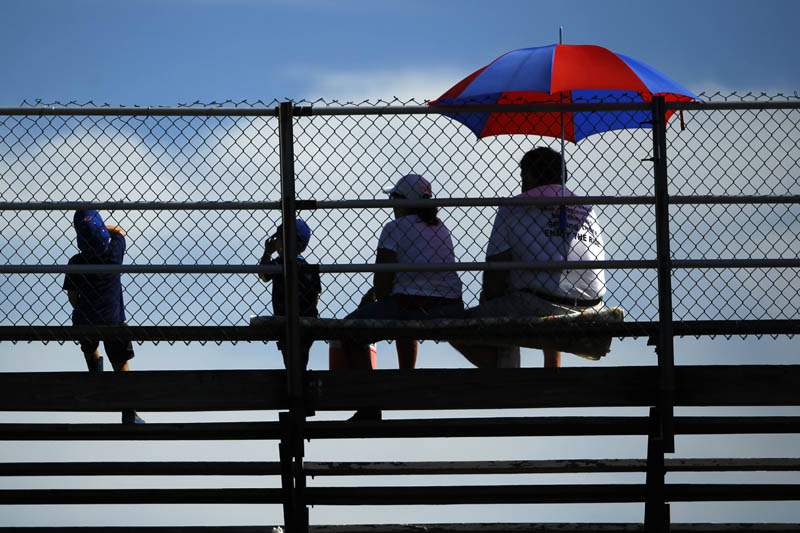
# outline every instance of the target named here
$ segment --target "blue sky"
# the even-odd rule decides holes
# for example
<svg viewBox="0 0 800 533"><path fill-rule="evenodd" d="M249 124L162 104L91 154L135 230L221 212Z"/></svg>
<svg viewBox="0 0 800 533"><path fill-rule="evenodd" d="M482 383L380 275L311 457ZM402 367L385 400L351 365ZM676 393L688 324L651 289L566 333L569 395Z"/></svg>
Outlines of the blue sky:
<svg viewBox="0 0 800 533"><path fill-rule="evenodd" d="M800 90L800 57L797 53L796 21L800 18L799 2L560 2L504 1L480 2L285 0L10 1L0 2L0 107L37 99L135 105L168 105L197 101L288 98L434 98L465 75L510 49L553 43L563 24L567 43L600 44L648 63L695 91L791 92ZM390 442L311 443L308 460L485 460L488 448L496 459L643 457L646 449L643 438L609 439L469 439ZM0 526L75 525L259 524L280 522L278 506L71 507L37 508L0 508ZM274 460L278 451L274 443L132 443L109 446L104 443L0 443L1 460L31 461L152 460ZM399 514L389 509L313 509L314 523L368 522L640 520L641 505L569 506L483 506L472 508L414 508ZM148 370L194 368L278 368L281 360L273 345L167 346L138 346L134 367ZM677 342L677 361L682 364L797 362L797 339L682 339ZM687 436L678 440L678 457L800 455L798 437L750 436L726 440ZM8 345L0 344L0 371L82 371L83 361L75 346ZM800 521L796 501L777 504L705 504L672 506L675 521L756 521L766 514L776 521ZM196 479L5 479L1 487L103 487L192 486ZM654 352L641 339L616 342L613 354L600 364L615 365L654 364ZM275 413L157 414L146 414L149 421L276 419ZM118 414L2 414L0 421L117 421ZM465 367L466 363L446 346L425 343L420 366ZM573 482L576 478L523 476L489 482ZM61 321L68 316L57 279L53 284L59 301L45 302ZM328 347L318 342L312 352L311 367L326 368ZM28 258L50 263L62 248L44 246ZM379 367L395 366L393 347L381 344ZM227 486L274 485L276 480L232 479ZM739 479L791 482L789 476L753 474ZM540 352L523 351L523 365L540 366ZM786 207L787 232L797 236L796 218ZM638 481L636 475L597 478L595 482ZM751 409L748 413L797 414L797 410ZM649 170L634 165L631 176L645 176L649 188ZM399 480L358 480L343 483L387 483ZM567 356L567 366L589 364ZM797 195L796 181L783 181ZM218 480L203 479L204 486L217 486ZM61 182L51 180L48 185L60 191ZM242 249L260 241L255 234ZM359 193L371 194L366 184ZM341 418L341 413L319 417ZM468 482L464 477L446 482Z"/></svg>
<svg viewBox="0 0 800 533"><path fill-rule="evenodd" d="M556 42L559 24L565 26L566 42L600 44L650 63L694 90L724 88L791 91L800 88L800 59L795 52L796 34L793 22L800 18L800 5L791 1L641 2L593 2L467 1L432 2L416 0L393 2L310 0L289 1L141 0L124 2L11 0L0 5L4 28L0 38L0 63L3 69L0 105L17 105L22 99L87 100L117 104L154 104L248 98L323 97L332 79L356 75L362 82L352 88L340 87L342 97L358 96L364 85L377 78L387 97L409 89L397 80L442 78L441 92L447 89L448 75L466 74L507 50ZM430 99L440 93L414 95Z"/></svg>

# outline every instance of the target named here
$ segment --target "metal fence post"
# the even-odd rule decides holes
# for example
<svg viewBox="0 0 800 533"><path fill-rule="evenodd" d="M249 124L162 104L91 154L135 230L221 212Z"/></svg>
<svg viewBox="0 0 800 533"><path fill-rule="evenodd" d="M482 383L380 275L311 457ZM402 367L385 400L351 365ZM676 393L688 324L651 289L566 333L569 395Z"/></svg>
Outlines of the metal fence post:
<svg viewBox="0 0 800 533"><path fill-rule="evenodd" d="M292 440L291 421L289 418L289 413L283 412L279 414L280 426L279 456L280 462L284 523L284 528L288 531L294 531L294 485L292 449Z"/></svg>
<svg viewBox="0 0 800 533"><path fill-rule="evenodd" d="M293 404L301 402L303 389L302 382L304 369L299 351L299 307L296 224L294 159L293 140L293 103L284 101L279 108L280 161L281 183L281 204L283 231L283 266L284 270L286 334L284 346L288 377L288 391Z"/></svg>
<svg viewBox="0 0 800 533"><path fill-rule="evenodd" d="M669 207L666 131L666 108L664 96L657 96L652 99L653 153L655 188L655 210L659 321L658 336L656 346L659 368L659 392L657 405L664 451L671 454L675 450L673 413L674 397L674 368L673 319L671 275L672 266L670 246Z"/></svg>
<svg viewBox="0 0 800 533"><path fill-rule="evenodd" d="M295 181L294 163L293 104L289 102L282 102L279 107L280 163L281 179L281 203L283 230L283 259L285 290L285 310L286 326L284 344L290 406L289 415L283 417L290 428L289 436L283 444L287 445L292 465L291 486L292 501L289 507L292 517L286 521L291 533L307 531L307 510L304 503L305 476L303 464L304 448L303 439L306 411L304 389L305 360L300 348L299 295L297 253Z"/></svg>
<svg viewBox="0 0 800 533"><path fill-rule="evenodd" d="M646 495L644 519L646 533L666 533L670 532L669 506L666 502L665 476L666 472L663 446L664 442L661 438L661 422L658 408L651 408L649 413L648 428L646 479Z"/></svg>

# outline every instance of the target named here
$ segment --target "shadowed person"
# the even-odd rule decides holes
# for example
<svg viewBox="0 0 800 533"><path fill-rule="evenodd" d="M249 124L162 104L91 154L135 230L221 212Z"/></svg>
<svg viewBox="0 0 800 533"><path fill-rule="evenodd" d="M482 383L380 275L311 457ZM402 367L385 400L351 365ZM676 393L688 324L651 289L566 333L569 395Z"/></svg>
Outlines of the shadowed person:
<svg viewBox="0 0 800 533"><path fill-rule="evenodd" d="M126 319L120 273L74 274L67 273L65 277L63 287L73 308L72 321L74 326L124 326ZM100 214L93 210L80 210L75 212L73 222L76 231L79 253L70 258L68 265L119 265L123 263L126 247L125 232L121 227L105 225ZM124 372L130 370L129 361L135 356L131 341L104 337L103 346L115 372ZM90 372L103 372L103 360L99 352L99 341L81 340L80 346ZM138 424L144 422L133 409L124 409L122 413L122 424Z"/></svg>
<svg viewBox="0 0 800 533"><path fill-rule="evenodd" d="M486 262L544 262L605 260L603 237L592 206L579 205L557 206L512 205L499 207L486 251ZM605 293L605 275L603 269L484 271L480 305L465 312L468 318L491 317L538 317L579 313L603 308L602 298ZM539 147L525 153L520 162L522 193L515 198L557 198L575 196L561 184L562 160L559 153L547 147ZM477 367L520 367L520 347L473 345L451 342L453 346ZM544 349L544 367L560 367L560 351Z"/></svg>

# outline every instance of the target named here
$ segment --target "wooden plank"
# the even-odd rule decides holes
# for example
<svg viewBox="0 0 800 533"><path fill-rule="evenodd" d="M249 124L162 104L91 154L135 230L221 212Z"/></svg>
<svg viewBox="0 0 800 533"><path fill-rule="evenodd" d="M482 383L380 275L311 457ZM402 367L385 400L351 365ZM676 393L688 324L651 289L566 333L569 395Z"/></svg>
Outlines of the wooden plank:
<svg viewBox="0 0 800 533"><path fill-rule="evenodd" d="M800 484L790 484L785 484L666 484L667 500L673 502L679 501L688 502L715 501L800 501Z"/></svg>
<svg viewBox="0 0 800 533"><path fill-rule="evenodd" d="M657 389L657 369L653 367L581 367L554 369L531 368L515 369L465 369L400 371L396 370L322 372L309 372L309 400L314 410L341 410L371 407L388 409L463 409L573 407L646 406L655 405ZM680 406L800 405L800 365L720 365L716 366L685 366L676 368L675 403Z"/></svg>
<svg viewBox="0 0 800 533"><path fill-rule="evenodd" d="M80 505L103 504L281 504L282 489L224 488L226 489L119 489L113 490L91 489L52 490L48 489L32 489L0 490L0 505Z"/></svg>
<svg viewBox="0 0 800 533"><path fill-rule="evenodd" d="M675 417L675 430L677 434L691 435L704 434L775 434L800 433L800 416L744 416L738 417L734 416L728 417L702 416Z"/></svg>
<svg viewBox="0 0 800 533"><path fill-rule="evenodd" d="M693 458L685 458L683 459L665 459L665 465L667 470L672 472L687 471L697 472L750 471L800 471L800 458L711 458L707 459Z"/></svg>
<svg viewBox="0 0 800 533"><path fill-rule="evenodd" d="M205 411L228 410L265 410L288 408L284 371L240 370L199 371L140 371L121 373L106 372L102 374L91 374L87 372L29 373L0 373L0 388L4 393L0 398L0 410L9 411L117 411L127 408L134 408L141 411Z"/></svg>
<svg viewBox="0 0 800 533"><path fill-rule="evenodd" d="M519 504L572 503L605 503L644 502L645 485L580 484L582 485L495 485L473 486L404 486L382 487L319 487L307 488L305 493L307 505L447 505L470 504Z"/></svg>
<svg viewBox="0 0 800 533"><path fill-rule="evenodd" d="M384 409L477 409L573 407L650 406L655 400L657 371L655 367L579 367L555 369L534 368L481 370L475 369L444 369L308 372L306 378L310 408L314 410L347 410L378 406ZM115 411L128 407L146 411L263 410L288 408L284 370L226 370L222 371L141 371L117 374L110 372L100 375L83 372L44 373L0 373L0 411ZM676 368L676 406L800 405L800 365L686 366Z"/></svg>
<svg viewBox="0 0 800 533"><path fill-rule="evenodd" d="M461 524L419 524L403 525L399 524L323 526L311 526L311 533L474 533L644 533L644 525L636 523L602 523L598 524L586 523L465 523ZM797 533L800 529L800 524L781 523L777 524L732 523L694 524L672 523L670 531L677 533Z"/></svg>
<svg viewBox="0 0 800 533"><path fill-rule="evenodd" d="M646 470L646 459L572 459L568 460L469 461L409 462L306 462L305 467L306 475L319 476L403 475L506 474L594 473L611 472L642 472ZM704 459L689 458L685 459L667 459L665 463L667 471L800 471L800 458L772 458L768 459L750 458L726 458Z"/></svg>
<svg viewBox="0 0 800 533"><path fill-rule="evenodd" d="M0 527L0 533L103 533L107 532L114 533L279 533L275 526L138 526L113 526L91 527L72 526L74 527Z"/></svg>
<svg viewBox="0 0 800 533"><path fill-rule="evenodd" d="M636 523L474 523L451 524L441 523L439 524L412 524L408 525L398 524L360 525L310 526L311 533L482 533L644 533L644 525ZM671 531L676 533L800 533L800 524L782 523L778 524L728 523L700 524L696 523L672 523Z"/></svg>
<svg viewBox="0 0 800 533"><path fill-rule="evenodd" d="M184 440L277 440L280 436L278 422L215 422L213 423L149 423L142 425L100 424L48 424L44 423L32 424L0 424L0 441L117 441Z"/></svg>
<svg viewBox="0 0 800 533"><path fill-rule="evenodd" d="M376 422L310 421L306 422L306 437L316 439L362 438L502 437L525 436L644 435L647 430L647 417L517 417L430 419L393 419ZM226 422L222 423L149 423L144 425L128 426L117 424L0 424L0 441L24 440L29 441L158 440L275 440L280 437L278 422ZM800 433L800 416L771 416L767 417L676 417L676 431L680 434L765 434Z"/></svg>
<svg viewBox="0 0 800 533"><path fill-rule="evenodd" d="M520 503L586 503L641 502L644 498L644 485L576 485L517 485L418 487L317 487L304 489L305 503L311 505L422 505ZM58 490L36 489L0 490L0 505L81 505L104 504L276 504L282 501L282 489L260 489L227 488L223 489L117 489L113 490L83 489Z"/></svg>
<svg viewBox="0 0 800 533"><path fill-rule="evenodd" d="M304 462L304 472L310 476L428 475L527 474L629 472L643 472L646 468L646 459L572 459L568 460L465 461L409 462ZM280 462L234 462L66 462L0 463L0 476L164 476L168 475L187 476L258 476L277 475L281 473ZM800 471L800 458L728 458L706 459L666 459L666 469L673 472L682 471Z"/></svg>
<svg viewBox="0 0 800 533"><path fill-rule="evenodd" d="M782 405L789 406L800 405L800 396L797 392L800 388L800 365L725 365L723 366L678 366L675 370L675 401L677 406L771 406Z"/></svg>
<svg viewBox="0 0 800 533"><path fill-rule="evenodd" d="M657 376L655 367L587 367L552 369L533 368L511 369L424 369L409 371L396 370L317 372L309 372L309 402L313 410L350 410L356 408L380 407L384 409L490 409L513 408L629 406L646 406L654 402L654 385Z"/></svg>
<svg viewBox="0 0 800 533"><path fill-rule="evenodd" d="M243 461L225 462L183 462L167 461L163 462L32 462L0 463L0 476L193 476L261 476L280 474L279 462L247 462Z"/></svg>
<svg viewBox="0 0 800 533"><path fill-rule="evenodd" d="M308 422L306 426L306 437L313 439L368 438L500 437L529 436L626 435L641 435L647 432L647 417L599 417L518 417L427 419L392 419L375 422L350 422L330 421ZM798 417L798 427L800 427L800 417Z"/></svg>
<svg viewBox="0 0 800 533"><path fill-rule="evenodd" d="M645 485L582 484L578 485L502 485L480 486L412 486L390 487L317 487L305 489L306 503L312 505L426 505L538 503L615 503L644 501ZM268 504L281 502L282 489L160 489L84 490L0 490L0 505L177 504ZM666 487L667 501L800 501L800 484L671 484Z"/></svg>
<svg viewBox="0 0 800 533"><path fill-rule="evenodd" d="M312 476L354 476L377 475L419 475L534 474L594 472L638 472L644 470L644 460L615 459L607 460L575 459L577 460L528 460L506 461L451 461L429 462L308 462L304 464L306 474Z"/></svg>
<svg viewBox="0 0 800 533"><path fill-rule="evenodd" d="M364 524L342 525L312 525L309 529L311 533L505 533L644 533L643 525L635 523L450 523L436 524L390 524L368 525ZM141 527L105 526L98 527L0 527L0 533L53 533L57 531L72 533L103 533L109 531L113 533L276 533L272 526L147 526ZM682 524L672 523L671 532L679 533L800 533L800 524L782 523L778 524L770 523L761 524L747 523Z"/></svg>
<svg viewBox="0 0 800 533"><path fill-rule="evenodd" d="M645 485L611 485L582 484L578 485L515 485L459 486L345 487L317 487L305 489L306 503L312 505L421 505L547 503L615 503L644 501ZM0 505L176 504L264 504L281 502L282 489L133 489L111 490L0 490ZM800 501L800 485L786 484L697 484L673 484L667 486L667 500L672 501Z"/></svg>

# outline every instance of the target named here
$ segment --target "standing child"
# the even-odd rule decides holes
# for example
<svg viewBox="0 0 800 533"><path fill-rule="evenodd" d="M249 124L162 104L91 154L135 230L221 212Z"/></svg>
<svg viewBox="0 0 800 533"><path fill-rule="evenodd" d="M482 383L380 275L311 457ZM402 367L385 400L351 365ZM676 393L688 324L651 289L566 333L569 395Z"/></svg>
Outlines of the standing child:
<svg viewBox="0 0 800 533"><path fill-rule="evenodd" d="M124 325L126 319L125 314L120 273L85 274L67 274L65 276L63 287L73 308L72 321L74 326L107 326ZM126 248L125 231L116 226L106 226L100 214L93 210L80 210L75 212L73 223L76 231L79 253L70 258L68 265L122 265ZM129 371L129 360L135 357L131 341L105 338L102 343L115 372ZM84 341L80 345L90 372L102 372L103 361L98 350L100 341ZM144 422L133 409L124 409L122 413L122 424L140 424Z"/></svg>
<svg viewBox="0 0 800 533"><path fill-rule="evenodd" d="M299 316L317 318L318 314L317 308L321 287L319 275L317 271L300 270L298 273L299 299ZM285 316L285 298L286 290L283 275L279 274L260 273L259 278L265 282L273 282L272 295L273 315L278 316ZM279 225L273 235L266 240L264 252L259 265L283 265L282 225ZM311 236L311 230L304 220L296 218L297 252L296 262L300 264L307 264L304 258L300 255L308 246ZM313 340L301 335L300 348L304 358L304 369L308 365L309 352ZM288 355L283 343L279 340L278 347L282 353L285 366L288 370ZM276 258L272 257L272 253L277 253Z"/></svg>

